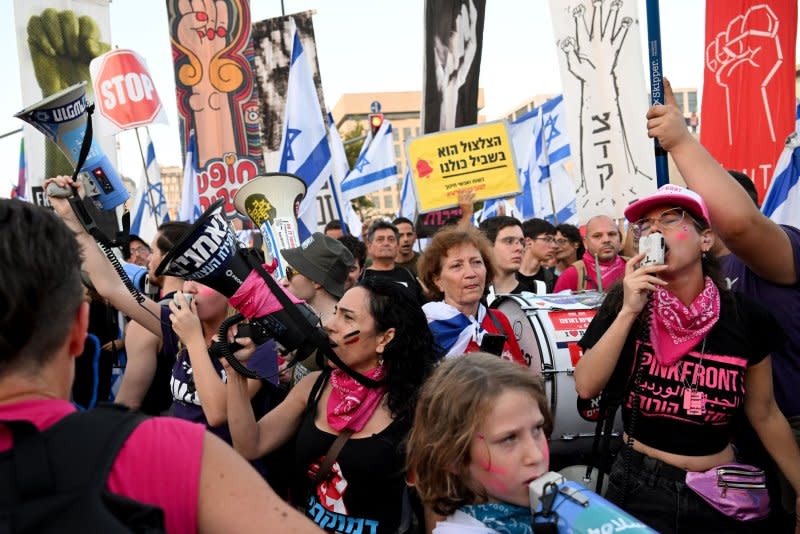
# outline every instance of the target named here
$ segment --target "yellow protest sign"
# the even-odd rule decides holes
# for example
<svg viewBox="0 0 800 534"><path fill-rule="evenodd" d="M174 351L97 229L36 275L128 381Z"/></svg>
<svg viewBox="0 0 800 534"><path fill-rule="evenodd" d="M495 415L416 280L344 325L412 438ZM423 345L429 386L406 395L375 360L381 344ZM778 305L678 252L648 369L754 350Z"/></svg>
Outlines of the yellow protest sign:
<svg viewBox="0 0 800 534"><path fill-rule="evenodd" d="M476 201L516 195L520 192L520 184L505 120L489 123L440 132L410 139L406 144L409 168L417 194L419 213L457 206L459 190L474 190Z"/></svg>

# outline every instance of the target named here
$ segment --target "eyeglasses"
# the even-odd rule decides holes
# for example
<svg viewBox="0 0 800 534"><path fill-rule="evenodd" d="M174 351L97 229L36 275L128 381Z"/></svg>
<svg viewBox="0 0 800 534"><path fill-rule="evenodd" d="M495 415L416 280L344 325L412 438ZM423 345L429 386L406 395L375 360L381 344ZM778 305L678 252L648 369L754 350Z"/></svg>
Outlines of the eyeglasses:
<svg viewBox="0 0 800 534"><path fill-rule="evenodd" d="M516 244L519 244L524 247L525 243L525 238L510 237L500 238L499 241L506 246L512 246Z"/></svg>
<svg viewBox="0 0 800 534"><path fill-rule="evenodd" d="M554 237L552 236L538 236L532 239L537 240L541 240L548 244L554 244L556 241Z"/></svg>
<svg viewBox="0 0 800 534"><path fill-rule="evenodd" d="M570 242L568 241L570 240L563 238L557 238L556 240L555 238L555 243L559 246L563 246Z"/></svg>
<svg viewBox="0 0 800 534"><path fill-rule="evenodd" d="M149 248L141 246L137 246L139 247L134 247L130 248L130 253L133 255L147 255L151 253L151 251Z"/></svg>
<svg viewBox="0 0 800 534"><path fill-rule="evenodd" d="M299 272L292 267L291 266L287 266L285 270L285 276L288 281L291 282L291 281L295 275L300 274Z"/></svg>
<svg viewBox="0 0 800 534"><path fill-rule="evenodd" d="M662 229L669 229L675 227L684 220L686 213L684 209L678 207L668 209L660 213L657 217L645 218L640 219L633 224L634 236L638 238L647 235L652 232L653 226L655 223Z"/></svg>

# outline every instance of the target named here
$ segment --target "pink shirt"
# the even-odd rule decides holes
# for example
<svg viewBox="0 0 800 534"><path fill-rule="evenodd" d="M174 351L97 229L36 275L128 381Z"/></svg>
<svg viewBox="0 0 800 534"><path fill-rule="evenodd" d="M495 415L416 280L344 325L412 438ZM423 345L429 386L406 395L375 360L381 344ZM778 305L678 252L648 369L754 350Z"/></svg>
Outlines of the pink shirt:
<svg viewBox="0 0 800 534"><path fill-rule="evenodd" d="M164 512L167 531L171 533L193 533L197 531L197 513L199 480L202 457L202 447L205 430L204 426L168 417L155 417L142 422L131 434L118 455L108 479L108 489L113 493L161 508ZM76 410L69 402L61 400L32 400L0 406L0 420L29 420L42 431ZM0 424L0 452L9 449L12 444L10 431Z"/></svg>

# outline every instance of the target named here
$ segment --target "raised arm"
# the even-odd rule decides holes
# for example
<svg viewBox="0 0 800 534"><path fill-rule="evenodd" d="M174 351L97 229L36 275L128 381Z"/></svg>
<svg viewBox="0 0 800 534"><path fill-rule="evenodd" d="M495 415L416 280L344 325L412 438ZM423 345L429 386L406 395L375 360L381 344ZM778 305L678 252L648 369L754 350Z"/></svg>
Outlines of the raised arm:
<svg viewBox="0 0 800 534"><path fill-rule="evenodd" d="M276 449L288 440L297 431L306 407L307 399L315 380L319 377L319 372L312 373L302 379L290 392L284 401L256 422L251 404L247 395L246 379L224 363L228 375L227 396L228 423L232 438L234 448L248 460L258 458Z"/></svg>
<svg viewBox="0 0 800 534"><path fill-rule="evenodd" d="M654 275L667 268L665 265L655 265L634 269L634 266L644 258L645 254L641 253L626 262L626 273L623 281L624 301L621 309L607 330L592 348L588 349L578 362L574 372L576 390L580 398L587 399L595 397L605 388L615 369L629 332L636 319L647 303L649 293L658 286L667 284Z"/></svg>
<svg viewBox="0 0 800 534"><path fill-rule="evenodd" d="M95 241L81 226L66 199L53 196L49 196L49 200L55 211L75 234L82 251L83 259L82 267L89 275L93 285L99 294L109 301L112 306L140 324L161 339L160 305L146 297L141 306L127 289L108 259L101 251ZM46 190L50 183L55 183L61 187L75 187L82 196L82 184L74 184L69 177L60 176L56 178L46 180L44 185Z"/></svg>
<svg viewBox="0 0 800 534"><path fill-rule="evenodd" d="M191 305L178 307L174 300L168 304L171 312L170 319L174 330L186 347L191 365L195 384L203 412L210 426L215 427L227 422L227 401L226 388L213 364L208 351L208 347L197 312L197 301L192 300ZM247 395L248 401L257 393L261 386L260 381L247 379ZM178 291L176 295L178 302L185 301L183 292ZM250 340L250 354L254 346Z"/></svg>
<svg viewBox="0 0 800 534"><path fill-rule="evenodd" d="M700 194L708 208L713 226L728 248L759 276L776 284L793 284L797 279L792 247L789 237L780 227L761 213L744 190L689 132L668 82L665 80L665 105L654 105L648 113L648 136L658 138L662 147L669 151L689 188Z"/></svg>
<svg viewBox="0 0 800 534"><path fill-rule="evenodd" d="M198 497L198 533L228 532L247 533L259 533L267 531L286 533L322 533L317 527L274 493L261 476L239 455L217 437L207 432L204 438Z"/></svg>
<svg viewBox="0 0 800 534"><path fill-rule="evenodd" d="M116 403L125 405L132 409L139 409L144 398L151 385L156 372L160 339L152 333L134 321L129 321L125 333L125 347L127 359L125 371L119 391L114 399Z"/></svg>

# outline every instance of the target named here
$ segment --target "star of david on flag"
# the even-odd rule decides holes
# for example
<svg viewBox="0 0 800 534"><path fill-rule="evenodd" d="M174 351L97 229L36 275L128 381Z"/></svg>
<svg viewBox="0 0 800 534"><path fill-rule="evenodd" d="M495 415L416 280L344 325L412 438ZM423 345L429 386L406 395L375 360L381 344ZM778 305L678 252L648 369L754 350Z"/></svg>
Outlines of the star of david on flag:
<svg viewBox="0 0 800 534"><path fill-rule="evenodd" d="M341 184L341 189L345 199L350 200L396 184L399 178L394 152L392 128L390 121L385 119L373 139L367 138L355 167L346 177Z"/></svg>
<svg viewBox="0 0 800 534"><path fill-rule="evenodd" d="M163 189L160 172L157 162L153 142L148 138L146 168L143 172L138 183L131 211L133 215L130 232L141 237L147 244L153 239L159 226L163 223L167 214L167 204Z"/></svg>
<svg viewBox="0 0 800 534"><path fill-rule="evenodd" d="M313 233L320 230L316 196L320 190L331 178L333 171L331 152L327 137L328 131L319 102L307 56L304 52L299 36L292 20L293 36L292 56L289 75L285 116L285 128L280 152L281 156L279 171L297 175L306 183L307 193L300 205L298 219L298 230L303 241Z"/></svg>

